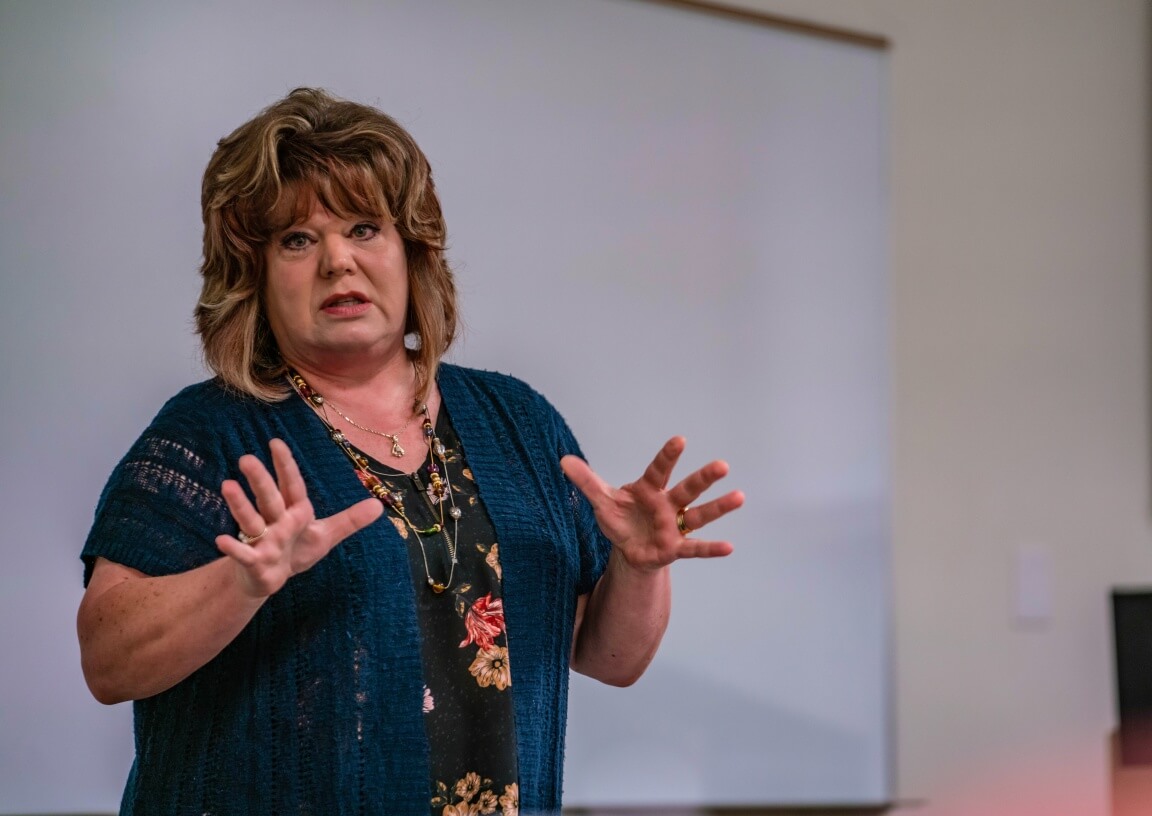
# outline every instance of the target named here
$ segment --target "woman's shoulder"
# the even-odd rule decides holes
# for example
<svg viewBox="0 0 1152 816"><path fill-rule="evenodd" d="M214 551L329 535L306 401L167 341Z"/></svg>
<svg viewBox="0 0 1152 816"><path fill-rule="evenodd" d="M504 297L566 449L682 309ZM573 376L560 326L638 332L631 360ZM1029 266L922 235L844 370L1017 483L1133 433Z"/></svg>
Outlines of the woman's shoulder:
<svg viewBox="0 0 1152 816"><path fill-rule="evenodd" d="M230 440L236 436L235 442L239 444L247 429L258 428L268 424L268 419L278 404L263 402L227 387L217 379L210 379L184 387L163 405L144 431L140 440L163 438L194 449L205 447L231 450Z"/></svg>
<svg viewBox="0 0 1152 816"><path fill-rule="evenodd" d="M165 403L156 416L154 422L185 422L200 423L211 419L211 425L219 425L222 415L228 416L262 411L271 405L227 387L217 378L211 378L185 387Z"/></svg>
<svg viewBox="0 0 1152 816"><path fill-rule="evenodd" d="M507 398L534 401L544 399L541 394L526 382L513 375L494 371L467 367L443 362L439 367L437 380L441 386L455 387L462 386L487 392Z"/></svg>
<svg viewBox="0 0 1152 816"><path fill-rule="evenodd" d="M86 581L95 557L103 557L153 575L184 571L218 557L210 532L229 528L229 512L219 493L220 482L232 475L232 464L241 452L230 439L235 425L235 406L243 402L212 380L188 386L167 401L120 460L104 486L83 555L88 563ZM146 525L150 534L147 541L141 541L137 532Z"/></svg>
<svg viewBox="0 0 1152 816"><path fill-rule="evenodd" d="M226 406L259 402L255 399L228 387L218 378L210 378L185 387L167 401L163 410L216 410Z"/></svg>

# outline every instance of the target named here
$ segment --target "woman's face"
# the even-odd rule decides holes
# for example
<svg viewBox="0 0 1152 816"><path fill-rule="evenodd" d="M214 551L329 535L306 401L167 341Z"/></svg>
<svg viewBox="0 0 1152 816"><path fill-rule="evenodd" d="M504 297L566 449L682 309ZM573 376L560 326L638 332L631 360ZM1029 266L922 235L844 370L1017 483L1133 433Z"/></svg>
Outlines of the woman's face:
<svg viewBox="0 0 1152 816"><path fill-rule="evenodd" d="M313 198L307 217L272 237L265 249L266 279L264 295L266 315L285 361L311 369L339 368L366 355L392 355L403 352L408 296L407 265L403 240L390 220L370 216L346 218L334 215Z"/></svg>

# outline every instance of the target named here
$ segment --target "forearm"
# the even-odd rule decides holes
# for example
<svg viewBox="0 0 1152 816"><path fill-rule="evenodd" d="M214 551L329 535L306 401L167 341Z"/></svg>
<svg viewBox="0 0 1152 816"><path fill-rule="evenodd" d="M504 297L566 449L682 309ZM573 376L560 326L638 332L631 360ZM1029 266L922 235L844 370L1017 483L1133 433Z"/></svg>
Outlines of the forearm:
<svg viewBox="0 0 1152 816"><path fill-rule="evenodd" d="M199 568L170 576L149 577L108 561L99 564L82 602L77 623L84 675L91 691L99 701L108 704L152 696L174 686L219 654L252 618L265 600L245 593L236 577L236 565L228 558L222 558Z"/></svg>
<svg viewBox="0 0 1152 816"><path fill-rule="evenodd" d="M666 566L652 570L641 570L630 566L613 550L607 569L588 598L576 636L572 658L572 668L578 672L612 685L623 686L631 685L643 674L657 651L668 623L671 601L670 568Z"/></svg>

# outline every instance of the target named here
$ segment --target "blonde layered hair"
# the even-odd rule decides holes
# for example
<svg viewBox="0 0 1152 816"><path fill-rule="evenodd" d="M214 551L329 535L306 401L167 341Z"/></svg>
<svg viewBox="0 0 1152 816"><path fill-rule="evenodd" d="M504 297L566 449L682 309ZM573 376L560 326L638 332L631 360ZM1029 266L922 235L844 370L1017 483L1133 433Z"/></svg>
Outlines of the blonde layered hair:
<svg viewBox="0 0 1152 816"><path fill-rule="evenodd" d="M264 401L280 401L291 393L284 376L286 368L264 312L265 249L272 236L305 217L313 196L328 210L342 217L370 215L392 220L404 242L408 269L409 297L405 333L414 339L410 352L416 365L418 398L424 400L440 360L455 338L457 315L454 276L444 256L446 229L428 161L413 139L395 120L374 108L337 98L321 90L300 87L221 140L206 169L202 189L204 232L201 295L194 314L206 364L228 387Z"/></svg>

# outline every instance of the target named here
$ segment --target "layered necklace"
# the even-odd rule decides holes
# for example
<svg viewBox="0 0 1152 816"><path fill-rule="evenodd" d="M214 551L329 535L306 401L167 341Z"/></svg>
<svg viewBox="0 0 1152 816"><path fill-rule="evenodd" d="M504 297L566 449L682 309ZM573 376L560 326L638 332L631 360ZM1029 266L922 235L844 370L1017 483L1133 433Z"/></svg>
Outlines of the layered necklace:
<svg viewBox="0 0 1152 816"><path fill-rule="evenodd" d="M392 456L401 457L405 454L398 437L410 425L411 419L396 434L388 434L365 427L353 421L311 387L299 373L289 369L287 378L294 389L314 410L326 428L329 437L351 461L359 479L366 489L407 526L419 543L427 584L437 595L452 586L457 559L458 521L463 512L456 504L447 469L446 448L436 436L426 403L417 406L413 416L422 415L422 431L429 453L425 468L427 484L422 483L418 469L411 474L416 486L423 490L438 521L427 527L419 527L411 521L405 509L402 492L382 481L379 474L371 470L368 459L351 445L344 433L333 425L327 414L328 406L350 424L362 430L392 439ZM447 579L441 583L431 576L424 537L439 534L443 535L450 564ZM453 523L453 534L449 535L446 524L445 505L448 505L447 516Z"/></svg>

